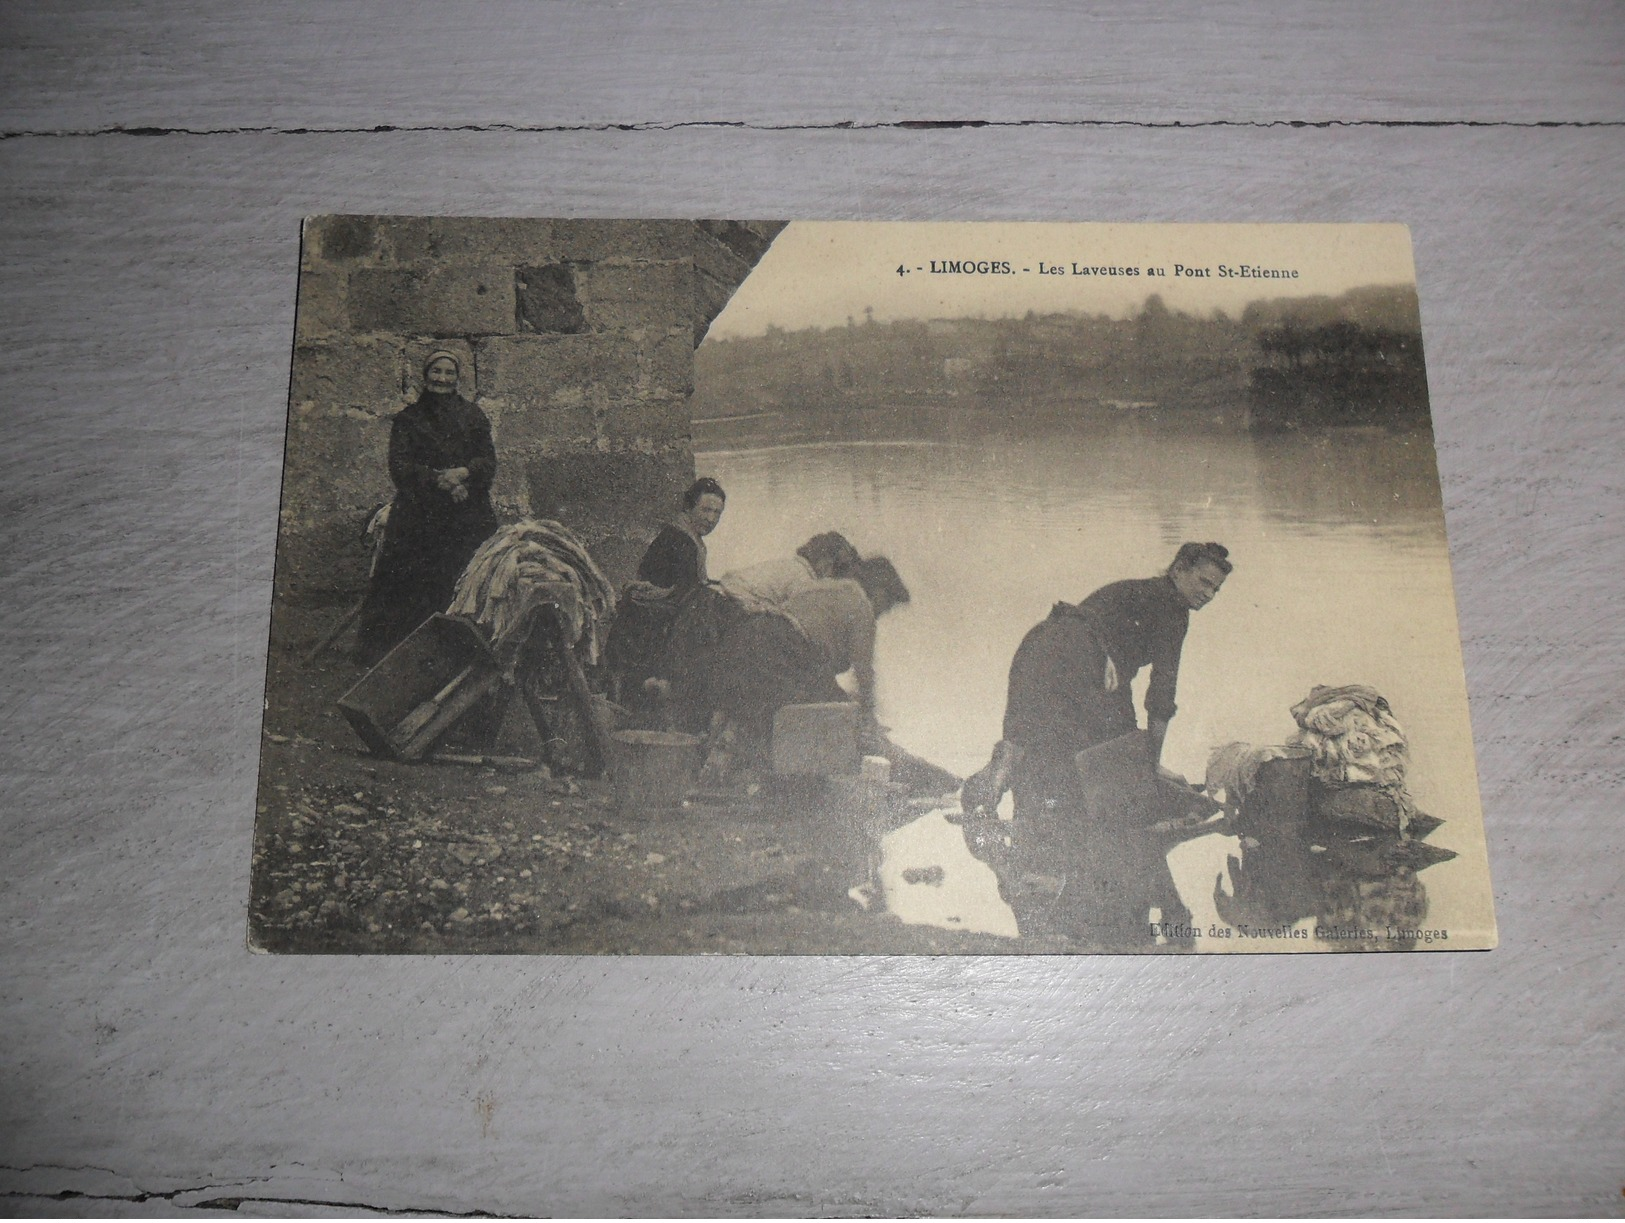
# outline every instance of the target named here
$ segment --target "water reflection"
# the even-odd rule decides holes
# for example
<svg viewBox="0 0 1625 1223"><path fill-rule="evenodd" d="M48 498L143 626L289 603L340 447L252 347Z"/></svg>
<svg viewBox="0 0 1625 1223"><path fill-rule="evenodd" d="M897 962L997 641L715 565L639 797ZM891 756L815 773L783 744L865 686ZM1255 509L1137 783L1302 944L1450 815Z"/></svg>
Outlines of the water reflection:
<svg viewBox="0 0 1625 1223"><path fill-rule="evenodd" d="M1015 915L999 895L997 878L991 868L970 854L960 829L948 820L948 809L932 811L882 838L879 881L888 909L906 923L931 925L973 933L986 933L1012 938L1019 935Z"/></svg>
<svg viewBox="0 0 1625 1223"><path fill-rule="evenodd" d="M1105 582L1159 572L1182 539L1217 539L1229 546L1236 568L1219 599L1192 617L1180 679L1179 708L1164 750L1164 764L1199 781L1211 747L1232 740L1278 744L1295 728L1287 710L1317 684L1366 683L1382 691L1411 735L1412 792L1422 807L1448 821L1433 840L1463 856L1427 872L1435 919L1487 926L1481 823L1433 449L1426 431L1269 436L1138 420L1013 420L989 412L909 411L841 423L802 431L807 440L761 445L785 429L763 421L733 432L712 425L696 436L700 472L719 477L729 493L727 518L709 541L713 573L785 555L816 530L839 529L864 551L890 555L913 591L913 603L881 620L877 653L880 713L898 743L964 776L981 766L1000 732L1009 662L1023 634L1059 599L1076 601ZM891 836L884 879L904 917L962 928L973 911L985 930L1008 920L987 868L964 852L956 830L934 813ZM1237 842L1212 835L1178 846L1169 862L1192 914L1213 914L1213 888ZM900 872L926 856L945 868L941 887L903 883ZM959 899L960 886L983 889L983 902Z"/></svg>

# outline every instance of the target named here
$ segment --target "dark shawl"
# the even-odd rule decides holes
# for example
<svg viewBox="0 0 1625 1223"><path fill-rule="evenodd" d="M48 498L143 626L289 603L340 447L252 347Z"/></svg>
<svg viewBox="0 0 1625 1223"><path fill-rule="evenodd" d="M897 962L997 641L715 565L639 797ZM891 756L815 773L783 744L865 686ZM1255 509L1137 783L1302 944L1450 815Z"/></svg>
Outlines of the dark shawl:
<svg viewBox="0 0 1625 1223"><path fill-rule="evenodd" d="M693 535L674 523L669 523L661 529L644 554L637 572L637 578L657 586L682 592L706 582L704 558L701 544Z"/></svg>
<svg viewBox="0 0 1625 1223"><path fill-rule="evenodd" d="M397 414L392 422L388 466L396 489L380 557L361 616L356 655L364 665L372 665L429 617L449 606L457 579L473 554L498 526L489 495L497 465L489 420L480 408L457 395L426 392ZM469 497L460 503L436 485L436 471L457 467L467 467Z"/></svg>

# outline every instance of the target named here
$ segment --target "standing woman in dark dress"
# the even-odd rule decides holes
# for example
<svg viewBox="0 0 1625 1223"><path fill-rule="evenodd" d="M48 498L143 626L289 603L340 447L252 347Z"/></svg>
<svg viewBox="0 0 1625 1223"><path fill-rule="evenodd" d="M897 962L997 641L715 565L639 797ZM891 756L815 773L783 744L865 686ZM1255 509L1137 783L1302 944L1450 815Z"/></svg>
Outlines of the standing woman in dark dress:
<svg viewBox="0 0 1625 1223"><path fill-rule="evenodd" d="M360 617L355 658L363 665L371 667L429 617L450 605L458 577L476 549L499 525L488 494L497 468L490 423L482 410L457 393L460 366L456 355L442 350L430 354L423 369L424 389L418 399L394 416L389 447L389 471L396 490L378 562Z"/></svg>

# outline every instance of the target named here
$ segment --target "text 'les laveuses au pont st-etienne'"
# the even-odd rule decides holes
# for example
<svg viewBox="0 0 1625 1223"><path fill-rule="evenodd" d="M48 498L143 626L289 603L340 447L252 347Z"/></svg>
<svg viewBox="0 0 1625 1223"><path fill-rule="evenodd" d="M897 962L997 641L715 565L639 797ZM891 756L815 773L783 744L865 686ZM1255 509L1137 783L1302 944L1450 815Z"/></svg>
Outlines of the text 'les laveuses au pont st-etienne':
<svg viewBox="0 0 1625 1223"><path fill-rule="evenodd" d="M1217 279L1296 280L1301 277L1298 268L1277 268L1245 263L1143 265L1040 260L1026 263L994 259L934 259L912 266L901 262L894 270L899 277L914 273L963 276L1020 275L1107 277L1166 277L1178 279Z"/></svg>

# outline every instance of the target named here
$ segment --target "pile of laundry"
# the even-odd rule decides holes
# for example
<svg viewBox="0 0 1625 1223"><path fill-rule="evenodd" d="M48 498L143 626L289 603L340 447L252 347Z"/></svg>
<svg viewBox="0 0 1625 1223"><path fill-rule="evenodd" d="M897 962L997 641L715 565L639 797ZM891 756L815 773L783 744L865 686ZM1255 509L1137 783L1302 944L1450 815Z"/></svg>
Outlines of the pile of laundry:
<svg viewBox="0 0 1625 1223"><path fill-rule="evenodd" d="M1299 728L1281 745L1258 746L1241 742L1221 745L1210 754L1205 785L1209 795L1225 794L1225 806L1233 812L1244 803L1262 765L1271 760L1307 756L1311 777L1321 785L1323 814L1404 832L1420 821L1436 828L1438 821L1420 814L1407 790L1408 740L1384 696L1364 684L1336 687L1318 686L1290 710Z"/></svg>
<svg viewBox="0 0 1625 1223"><path fill-rule="evenodd" d="M449 613L467 618L483 629L498 655L516 648L527 636L531 614L546 595L540 588L548 584L569 583L579 595L569 622L563 626L573 644L585 643L585 662L596 663L615 608L615 591L577 536L558 522L526 518L498 530L479 547L459 579Z"/></svg>
<svg viewBox="0 0 1625 1223"><path fill-rule="evenodd" d="M1386 700L1373 689L1359 684L1333 688L1319 685L1290 710L1299 727L1291 742L1311 750L1314 776L1329 786L1367 784L1403 791L1408 760L1408 743Z"/></svg>
<svg viewBox="0 0 1625 1223"><path fill-rule="evenodd" d="M1262 745L1233 741L1214 748L1209 755L1203 789L1216 800L1222 794L1225 808L1234 815L1254 787L1260 767L1272 760L1305 755L1305 750L1281 745Z"/></svg>

